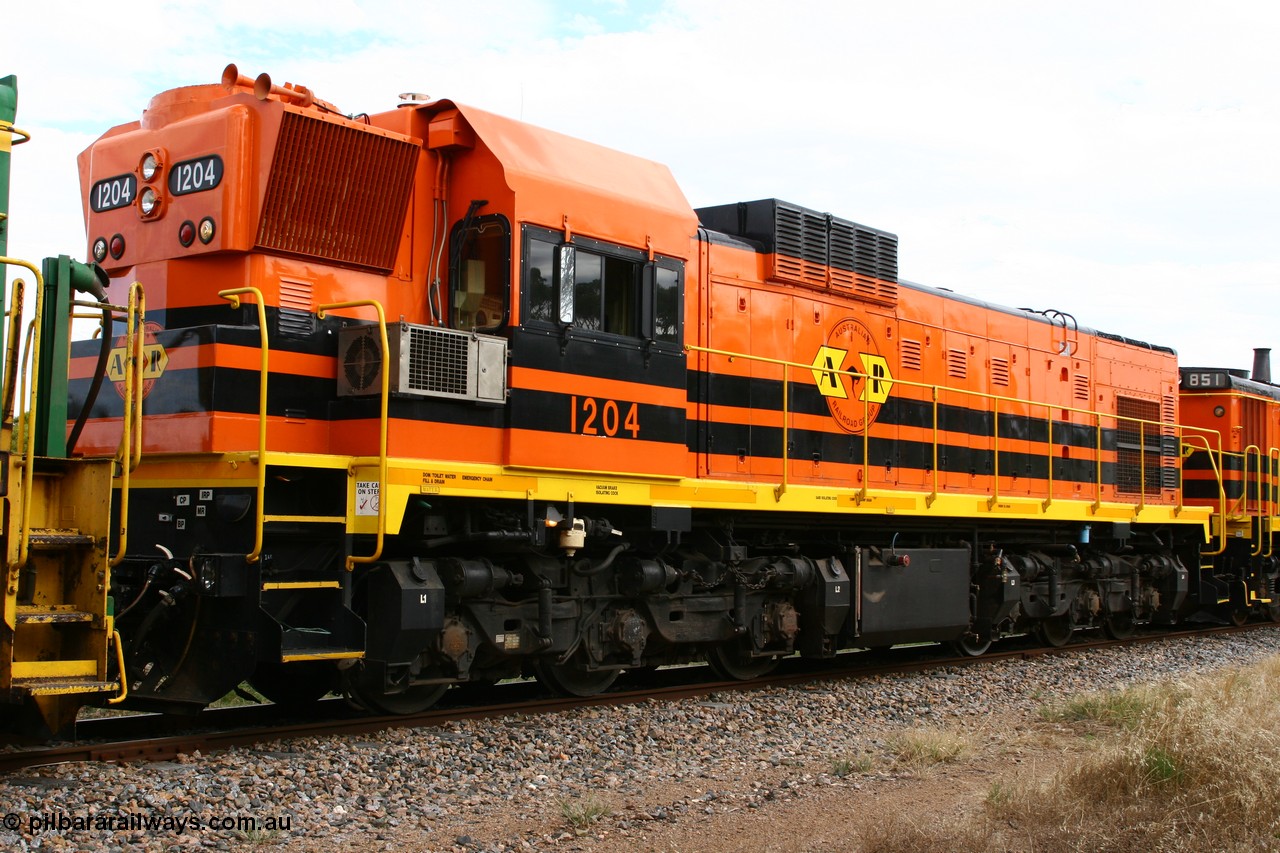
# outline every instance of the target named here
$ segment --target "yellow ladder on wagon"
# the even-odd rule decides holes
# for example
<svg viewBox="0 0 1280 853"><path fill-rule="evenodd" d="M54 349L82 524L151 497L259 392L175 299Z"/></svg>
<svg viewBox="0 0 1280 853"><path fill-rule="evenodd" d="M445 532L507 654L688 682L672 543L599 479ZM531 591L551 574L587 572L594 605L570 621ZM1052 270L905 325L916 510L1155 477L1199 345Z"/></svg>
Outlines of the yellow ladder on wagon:
<svg viewBox="0 0 1280 853"><path fill-rule="evenodd" d="M41 297L36 300L35 318L29 326L19 369L24 281L14 281L4 365L3 419L0 423L0 447L8 450L1 475L0 498L3 502L3 621L0 625L0 705L1 730L44 734L67 728L87 699L102 694L123 697L126 687L118 675L122 656L108 600L110 569L108 556L113 458L71 458L35 453L33 435L38 394L65 394L65 380L50 390L40 388L38 364L41 347L40 325L45 307ZM45 283L39 270L24 261L0 257L0 263L19 265L31 270L42 293ZM14 422L14 398L26 400L26 412ZM53 269L71 263L65 257L53 260ZM107 659L114 646L115 660Z"/></svg>
<svg viewBox="0 0 1280 853"><path fill-rule="evenodd" d="M122 658L108 599L110 568L107 559L110 523L112 459L67 458L65 451L67 373L65 355L71 308L70 289L74 285L100 291L100 271L63 257L46 259L44 271L23 260L6 257L9 160L13 146L31 137L13 125L17 96L16 78L0 78L0 302L4 304L5 269L9 264L29 270L36 282L35 317L26 330L26 346L22 348L24 281L16 278L7 308L7 341L0 356L3 379L0 419L0 584L3 593L0 626L0 734L49 734L70 725L84 701L107 694L123 699ZM22 400L26 410L14 421L14 400ZM46 297L52 295L57 307L46 316ZM42 329L57 330L42 348Z"/></svg>

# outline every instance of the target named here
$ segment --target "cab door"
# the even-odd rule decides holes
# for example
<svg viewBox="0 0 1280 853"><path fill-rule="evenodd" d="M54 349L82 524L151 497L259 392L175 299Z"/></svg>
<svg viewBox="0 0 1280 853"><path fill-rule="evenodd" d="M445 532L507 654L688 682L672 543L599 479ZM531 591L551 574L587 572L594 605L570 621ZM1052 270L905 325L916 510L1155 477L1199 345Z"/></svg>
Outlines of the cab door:
<svg viewBox="0 0 1280 853"><path fill-rule="evenodd" d="M603 473L684 475L688 459L685 419L686 361L682 345L684 264L678 259L649 256L640 250L575 236L571 243L557 232L525 225L522 242L521 319L511 334L506 463L513 466L597 471Z"/></svg>

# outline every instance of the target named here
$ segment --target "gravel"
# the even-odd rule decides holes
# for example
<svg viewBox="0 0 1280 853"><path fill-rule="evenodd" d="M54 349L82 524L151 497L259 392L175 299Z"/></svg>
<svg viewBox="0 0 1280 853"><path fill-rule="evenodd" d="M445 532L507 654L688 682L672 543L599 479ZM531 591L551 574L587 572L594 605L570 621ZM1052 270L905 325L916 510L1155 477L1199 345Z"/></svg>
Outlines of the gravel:
<svg viewBox="0 0 1280 853"><path fill-rule="evenodd" d="M325 850L346 842L370 850L525 851L590 849L604 825L616 840L655 822L689 822L724 809L759 809L815 785L848 784L835 777L835 762L882 754L893 733L919 726L942 728L977 718L1036 713L1045 703L1073 695L1255 662L1280 652L1280 627L1192 640L1165 641L1027 660L995 661L922 673L711 695L707 698L460 722L437 729L399 730L355 737L304 738L165 762L132 765L76 764L29 769L0 780L0 850L135 850L275 848Z"/></svg>

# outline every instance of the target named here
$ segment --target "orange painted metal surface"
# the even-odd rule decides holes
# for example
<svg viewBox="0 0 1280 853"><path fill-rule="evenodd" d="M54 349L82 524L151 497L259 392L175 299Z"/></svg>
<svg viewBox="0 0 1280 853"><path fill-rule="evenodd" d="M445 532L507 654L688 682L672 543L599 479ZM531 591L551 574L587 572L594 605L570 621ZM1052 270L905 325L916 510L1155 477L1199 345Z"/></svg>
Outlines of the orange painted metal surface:
<svg viewBox="0 0 1280 853"><path fill-rule="evenodd" d="M297 86L261 90L236 72L219 85L186 87L156 96L141 120L105 133L79 160L86 199L120 175L161 191L157 211L143 215L136 204L86 210L89 244L123 238L122 256L104 259L116 289L142 281L159 347L144 448L148 454L249 450L255 411L245 400L258 354L251 340L222 333L178 340L167 334L183 328L242 327L253 320L218 301L218 290L249 286L262 292L272 329L271 386L295 395L269 412L268 447L301 453L366 454L377 439L371 409L333 396L343 368L331 342L341 324L360 321L357 311L319 323L313 311L320 302L375 300L390 318L431 326L450 324L449 232L478 217L507 233L506 270L484 269L484 299L498 299L505 321L500 334L523 328L524 227L548 229L569 246L595 241L683 263L684 365L693 379L654 381L642 348L604 343L571 361L568 336L546 340L544 362L513 361L506 376L511 393L540 403L470 414L398 398L392 401L388 449L395 456L645 475L988 495L1176 503L1177 455L1124 450L1124 406L1151 417L1150 434L1167 434L1177 419L1177 361L1171 352L1098 336L1061 314L1004 309L943 292L801 261L745 241L725 243L699 236L698 220L665 166L446 100L350 120ZM80 449L97 453L115 442L109 405L87 427ZM182 246L180 225L213 220L212 237ZM162 170L149 180L140 169L144 152L157 157ZM87 378L92 362L81 354L72 375ZM173 184L179 163L195 171Z"/></svg>

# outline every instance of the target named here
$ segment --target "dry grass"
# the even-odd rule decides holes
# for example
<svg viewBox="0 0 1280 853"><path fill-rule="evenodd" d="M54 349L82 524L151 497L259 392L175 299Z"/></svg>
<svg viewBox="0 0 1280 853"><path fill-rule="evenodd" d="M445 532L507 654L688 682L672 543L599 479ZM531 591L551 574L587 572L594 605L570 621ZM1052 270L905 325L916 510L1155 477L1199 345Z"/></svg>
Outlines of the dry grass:
<svg viewBox="0 0 1280 853"><path fill-rule="evenodd" d="M1045 706L1041 711L1041 716L1047 720L1070 722L1093 722L1132 728L1153 711L1156 706L1163 701L1162 691L1155 687L1136 687L1121 691L1113 691L1101 694L1088 694L1072 698L1056 705Z"/></svg>
<svg viewBox="0 0 1280 853"><path fill-rule="evenodd" d="M577 830L584 830L613 811L610 807L593 796L585 799L572 799L562 798L557 800L562 815L571 828Z"/></svg>
<svg viewBox="0 0 1280 853"><path fill-rule="evenodd" d="M1027 791L998 810L1006 816L1020 814L1050 837L1070 835L1073 850L1083 839L1092 838L1094 849L1136 849L1203 850L1280 848L1280 809L1273 789L1280 774L1280 715L1275 714L1280 692L1280 658L1263 665L1154 690L1132 691L1136 699L1124 707L1142 709L1118 716L1124 730L1102 741L1101 748L1061 772L1045 789Z"/></svg>
<svg viewBox="0 0 1280 853"><path fill-rule="evenodd" d="M868 773L873 770L875 765L872 757L863 755L853 758L840 756L832 759L830 763L830 775L841 778L851 775Z"/></svg>
<svg viewBox="0 0 1280 853"><path fill-rule="evenodd" d="M1108 851L1112 853L1203 853L1225 851L1280 851L1280 798L1275 791L1280 768L1280 657L1264 664L1159 688L1142 688L1081 698L1049 710L1045 715L1066 731L1062 738L1063 767L1047 777L1003 778L992 784L982 812L943 825L915 816L892 821L877 838L864 839L864 853L898 853L902 851L948 851L980 853L995 851ZM1087 739L1091 749L1079 751L1082 739Z"/></svg>
<svg viewBox="0 0 1280 853"><path fill-rule="evenodd" d="M909 769L919 771L939 765L957 761L970 755L973 751L969 738L953 731L934 729L918 729L904 732L889 741L888 746L900 764Z"/></svg>

